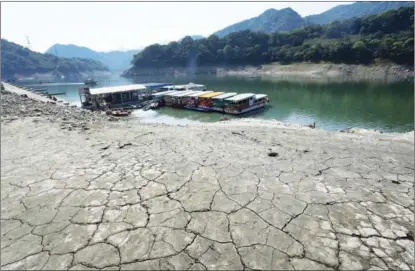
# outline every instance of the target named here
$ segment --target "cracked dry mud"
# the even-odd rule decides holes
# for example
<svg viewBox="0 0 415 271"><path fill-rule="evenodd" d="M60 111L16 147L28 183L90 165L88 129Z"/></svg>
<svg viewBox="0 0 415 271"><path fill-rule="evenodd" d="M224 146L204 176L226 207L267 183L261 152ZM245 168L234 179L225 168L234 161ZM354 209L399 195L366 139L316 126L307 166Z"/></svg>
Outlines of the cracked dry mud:
<svg viewBox="0 0 415 271"><path fill-rule="evenodd" d="M120 123L109 123L92 127L87 132L62 130L57 122L51 123L41 118L25 118L1 124L1 269L88 269L116 270L139 269L212 269L359 270L414 269L413 225L414 221L414 141L399 140L383 135L364 136L305 129L229 126L221 125L182 127ZM268 156L273 151L277 156Z"/></svg>

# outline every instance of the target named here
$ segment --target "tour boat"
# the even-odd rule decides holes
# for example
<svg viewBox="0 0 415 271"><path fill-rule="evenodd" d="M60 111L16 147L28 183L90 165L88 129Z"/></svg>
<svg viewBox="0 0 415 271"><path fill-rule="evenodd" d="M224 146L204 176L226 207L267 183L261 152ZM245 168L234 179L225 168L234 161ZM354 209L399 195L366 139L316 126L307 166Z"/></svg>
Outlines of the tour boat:
<svg viewBox="0 0 415 271"><path fill-rule="evenodd" d="M183 103L184 101L184 108L194 110L192 109L197 109L198 103L198 98L201 96L206 94L207 93L211 93L214 91L196 91L196 92L185 97Z"/></svg>
<svg viewBox="0 0 415 271"><path fill-rule="evenodd" d="M190 84L180 85L175 85L165 86L161 88L161 89L165 91L169 90L182 91L206 91L206 86L201 84L188 83Z"/></svg>
<svg viewBox="0 0 415 271"><path fill-rule="evenodd" d="M235 93L224 93L220 95L213 97L212 98L212 105L211 110L213 111L220 112L224 112L225 100L226 99L234 96L238 94L234 92Z"/></svg>
<svg viewBox="0 0 415 271"><path fill-rule="evenodd" d="M228 114L237 115L252 111L257 109L262 108L269 102L268 96L264 94L243 93L245 94L240 94L232 97L225 100L226 103L224 108L224 112Z"/></svg>
<svg viewBox="0 0 415 271"><path fill-rule="evenodd" d="M84 84L87 85L95 85L98 83L94 80L92 79L88 79L84 81Z"/></svg>
<svg viewBox="0 0 415 271"><path fill-rule="evenodd" d="M172 94L179 93L176 91L162 91L164 92L159 92L152 95L153 100L154 102L158 102L159 106L165 105L164 104L164 99L167 95Z"/></svg>
<svg viewBox="0 0 415 271"><path fill-rule="evenodd" d="M212 98L221 95L225 93L223 92L214 92L210 93L200 96L198 102L198 110L203 111L207 111L205 112L211 111L212 103Z"/></svg>
<svg viewBox="0 0 415 271"><path fill-rule="evenodd" d="M169 95L170 100L169 103L171 107L178 108L183 108L185 104L184 105L184 101L185 97L186 97L197 92L198 91L181 91L181 92L171 95Z"/></svg>

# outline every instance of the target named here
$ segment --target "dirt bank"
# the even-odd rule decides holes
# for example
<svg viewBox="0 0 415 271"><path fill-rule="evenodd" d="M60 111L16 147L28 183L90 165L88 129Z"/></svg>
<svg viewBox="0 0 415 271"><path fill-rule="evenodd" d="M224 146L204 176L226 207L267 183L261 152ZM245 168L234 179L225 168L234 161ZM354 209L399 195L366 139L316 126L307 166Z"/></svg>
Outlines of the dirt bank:
<svg viewBox="0 0 415 271"><path fill-rule="evenodd" d="M414 72L413 68L406 67L392 64L364 65L332 64L299 63L286 65L275 64L263 65L259 67L245 67L237 69L221 68L217 69L217 74L221 76L228 75L254 77L268 77L286 79L293 79L300 78L310 80L325 80L348 81L378 81L391 82L405 80L413 80Z"/></svg>
<svg viewBox="0 0 415 271"><path fill-rule="evenodd" d="M111 122L100 116L74 108L54 105L2 93L1 152L1 270L63 270L99 270L240 270L245 269L278 270L414 270L414 155L414 141L383 134L352 134L297 127L274 122L234 121L203 125L176 126L135 124L127 122ZM64 118L80 117L86 122L81 129L66 129ZM4 121L3 114L15 116L13 120ZM9 108L3 107L5 98Z"/></svg>
<svg viewBox="0 0 415 271"><path fill-rule="evenodd" d="M408 138L377 133L357 134L324 131L274 122L249 120L185 126L136 124L125 121L112 122L102 115L22 97L12 93L2 93L1 152L1 270L59 270L63 269L78 270L92 269L109 270L223 270L261 269L308 270L414 270L414 155L414 142ZM80 129L68 129L68 123L83 123Z"/></svg>

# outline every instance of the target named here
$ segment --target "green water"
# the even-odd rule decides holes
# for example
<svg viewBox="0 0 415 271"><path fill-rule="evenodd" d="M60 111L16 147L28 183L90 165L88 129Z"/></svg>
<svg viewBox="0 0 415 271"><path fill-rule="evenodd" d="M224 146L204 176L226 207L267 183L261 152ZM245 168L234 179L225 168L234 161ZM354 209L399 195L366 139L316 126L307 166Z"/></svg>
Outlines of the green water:
<svg viewBox="0 0 415 271"><path fill-rule="evenodd" d="M268 95L271 101L265 109L252 112L241 117L247 117L265 119L274 119L284 122L300 124L308 124L316 122L316 127L327 130L337 130L352 127L380 130L386 132L405 132L414 130L414 86L412 82L389 83L363 83L359 82L337 83L321 83L310 81L288 81L265 79L257 79L234 77L221 77L202 75L200 76L163 77L139 77L133 80L114 76L110 78L103 78L99 80L100 86L119 85L134 83L157 82L168 82L179 84L192 82L206 85L209 90L228 92L249 93L263 93ZM146 122L189 123L197 121L207 122L218 121L222 114L216 113L208 113L169 108L165 107L154 111L136 111L133 115ZM77 91L80 85L60 85L45 87L50 90L67 92L62 98L76 103L79 99ZM227 116L231 118L241 118L232 116Z"/></svg>

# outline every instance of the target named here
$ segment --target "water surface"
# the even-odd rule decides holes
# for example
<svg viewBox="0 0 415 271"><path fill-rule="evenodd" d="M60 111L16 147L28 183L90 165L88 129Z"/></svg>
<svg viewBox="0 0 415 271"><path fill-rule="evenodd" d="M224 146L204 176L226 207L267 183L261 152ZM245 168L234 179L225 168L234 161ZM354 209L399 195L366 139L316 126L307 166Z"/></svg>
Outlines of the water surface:
<svg viewBox="0 0 415 271"><path fill-rule="evenodd" d="M283 122L299 124L308 124L316 122L316 127L327 130L337 130L352 127L380 130L386 132L405 132L414 130L414 86L412 82L389 83L350 82L320 82L299 80L299 81L287 81L256 78L226 77L217 77L213 75L204 75L171 77L138 77L134 79L127 79L114 75L110 77L97 78L99 86L111 86L136 83L157 82L166 82L181 84L191 82L205 84L209 90L228 92L249 93L263 93L268 95L271 101L265 109L252 112L242 116L243 117L266 119L275 119ZM145 122L160 122L176 124L187 124L195 122L209 122L218 121L222 114L218 113L209 113L164 107L155 111L145 111L138 110L132 114ZM82 83L74 82L70 83L37 85L48 89L49 93L65 92L65 95L59 97L71 102L79 104L78 88L82 86ZM240 118L240 117L226 115L230 118Z"/></svg>

